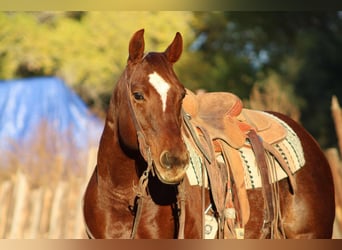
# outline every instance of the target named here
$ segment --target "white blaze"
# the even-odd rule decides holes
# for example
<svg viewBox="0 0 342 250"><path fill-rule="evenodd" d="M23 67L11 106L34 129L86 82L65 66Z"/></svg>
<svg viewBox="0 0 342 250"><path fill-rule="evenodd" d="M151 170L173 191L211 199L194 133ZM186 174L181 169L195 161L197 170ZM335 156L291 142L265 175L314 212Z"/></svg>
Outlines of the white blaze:
<svg viewBox="0 0 342 250"><path fill-rule="evenodd" d="M170 86L158 73L154 72L154 73L149 74L149 81L159 94L162 100L163 112L165 112L166 106L167 97L167 93L170 88Z"/></svg>

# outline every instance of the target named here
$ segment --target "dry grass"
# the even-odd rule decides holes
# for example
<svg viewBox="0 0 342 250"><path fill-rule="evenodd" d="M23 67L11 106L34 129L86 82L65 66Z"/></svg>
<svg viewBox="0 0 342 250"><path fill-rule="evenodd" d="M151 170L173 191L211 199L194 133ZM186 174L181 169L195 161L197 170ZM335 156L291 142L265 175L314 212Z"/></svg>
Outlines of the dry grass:
<svg viewBox="0 0 342 250"><path fill-rule="evenodd" d="M96 152L94 148L80 151L70 139L70 131L61 135L52 130L43 122L28 141L20 145L11 142L11 149L3 155L5 159L0 167L0 238L85 238L81 206L84 189L88 179L88 173L92 170L86 169L95 167Z"/></svg>
<svg viewBox="0 0 342 250"><path fill-rule="evenodd" d="M289 116L296 121L299 121L300 117L300 112L293 99L295 95L291 95L292 91L286 84L282 83L279 77L275 74L270 74L270 76L264 80L260 82L256 82L253 87L251 92L250 99L246 104L252 108L252 109L274 111L279 112Z"/></svg>

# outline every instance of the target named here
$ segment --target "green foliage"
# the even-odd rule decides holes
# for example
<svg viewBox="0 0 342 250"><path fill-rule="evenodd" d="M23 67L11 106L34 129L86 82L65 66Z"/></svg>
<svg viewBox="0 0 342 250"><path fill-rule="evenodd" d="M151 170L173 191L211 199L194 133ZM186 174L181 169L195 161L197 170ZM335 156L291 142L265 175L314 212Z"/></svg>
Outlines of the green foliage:
<svg viewBox="0 0 342 250"><path fill-rule="evenodd" d="M131 36L138 29L145 28L146 51L155 50L164 50L171 41L177 30L184 34L185 46L193 39L193 33L187 24L192 17L192 12L114 12L22 12L0 13L0 71L0 78L4 79L42 75L57 75L63 79L78 92L86 102L96 108L103 109L112 89L124 68L128 54L128 43Z"/></svg>
<svg viewBox="0 0 342 250"><path fill-rule="evenodd" d="M244 98L248 97L255 82L259 82L263 79L267 79L270 72L276 72L282 82L290 83L291 87L282 89L290 96L294 96L294 104L300 108L301 122L314 136L323 147L333 146L336 142L336 138L331 117L330 106L331 98L333 94L342 99L341 69L342 61L342 16L340 12L200 12L196 14L195 30L198 37L206 37L197 49L205 56L206 62L213 66L205 74L210 75L220 89L229 90Z"/></svg>
<svg viewBox="0 0 342 250"><path fill-rule="evenodd" d="M174 66L182 83L191 90L204 89L208 91L230 91L244 99L248 99L254 86L270 80L278 81L279 89L286 93L293 105L300 109L301 121L318 140L323 147L333 145L336 141L329 107L332 94L342 99L341 69L342 58L342 14L337 12L228 12L130 11L114 11L99 12L0 12L0 79L4 79L44 75L56 75L63 79L94 109L105 110L114 85L125 67L128 51L128 43L131 36L138 29L145 28L146 51L160 51L165 49L178 30L182 33L184 40L184 50L181 60ZM275 79L272 74L277 75Z"/></svg>

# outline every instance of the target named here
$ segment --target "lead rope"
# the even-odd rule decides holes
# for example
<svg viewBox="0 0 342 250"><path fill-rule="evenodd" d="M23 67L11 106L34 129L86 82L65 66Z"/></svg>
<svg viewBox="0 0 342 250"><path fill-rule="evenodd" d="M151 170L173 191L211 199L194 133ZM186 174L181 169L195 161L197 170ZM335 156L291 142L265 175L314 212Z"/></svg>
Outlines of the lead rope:
<svg viewBox="0 0 342 250"><path fill-rule="evenodd" d="M152 165L148 165L147 169L145 170L139 180L138 186L133 186L133 188L136 193L136 199L137 197L136 204L136 211L132 229L131 233L130 238L133 239L135 238L140 221L142 212L143 204L144 199L148 196L147 192L148 176L150 171L152 167Z"/></svg>

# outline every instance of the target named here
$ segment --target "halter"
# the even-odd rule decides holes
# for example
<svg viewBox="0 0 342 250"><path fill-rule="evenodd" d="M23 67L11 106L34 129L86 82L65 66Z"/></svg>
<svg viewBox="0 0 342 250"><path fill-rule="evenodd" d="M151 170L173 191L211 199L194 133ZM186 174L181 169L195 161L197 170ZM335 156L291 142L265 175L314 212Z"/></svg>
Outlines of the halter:
<svg viewBox="0 0 342 250"><path fill-rule="evenodd" d="M141 126L137 119L135 110L132 103L131 88L131 82L128 78L127 73L127 69L125 72L125 79L128 84L125 84L129 110L130 112L137 135L139 151L147 163L147 169L143 173L140 178L137 186L134 185L133 188L136 194L136 208L137 208L130 237L132 239L134 239L140 222L142 212L143 202L144 198L148 195L146 190L148 182L148 176L151 169L154 176L153 168L152 164L153 164L150 147L146 142L145 136ZM134 74L135 70L134 68L132 75Z"/></svg>
<svg viewBox="0 0 342 250"><path fill-rule="evenodd" d="M152 159L150 147L146 142L145 136L142 128L140 124L137 119L135 110L132 104L132 99L130 85L131 87L131 81L128 80L127 73L127 69L125 72L125 79L127 82L127 84L125 84L126 88L126 93L128 101L128 105L137 135L139 150L141 154L147 163L148 163L147 170L151 170L152 168ZM135 68L132 73L132 76L135 72Z"/></svg>
<svg viewBox="0 0 342 250"><path fill-rule="evenodd" d="M150 170L154 176L153 165L152 167L153 161L151 154L150 146L146 142L144 133L140 124L137 119L135 110L132 104L132 98L130 94L131 93L130 88L132 82L128 80L127 73L127 69L125 72L125 79L127 83L125 86L128 103L128 105L137 135L138 143L139 150L144 159L148 163L146 170L142 174L140 178L137 186L133 185L133 189L136 194L136 208L137 208L130 237L132 239L134 239L140 222L143 204L143 200L148 196L147 191L148 177ZM95 239L89 228L87 224L85 224L87 234L90 239ZM133 72L134 74L135 70L134 68Z"/></svg>
<svg viewBox="0 0 342 250"><path fill-rule="evenodd" d="M136 211L130 238L133 239L135 238L140 221L142 212L143 202L148 195L147 191L148 179L149 172L151 171L153 176L155 175L153 168L153 160L151 154L150 146L146 142L146 137L142 128L137 118L131 94L131 82L128 78L126 68L125 75L125 79L128 84L125 84L129 110L136 130L139 150L141 154L147 163L147 169L143 173L140 178L137 186L134 185L133 188L136 194ZM179 221L178 238L184 239L185 209L185 197L184 182L181 182L178 186L178 194L177 199L180 205L180 212ZM132 76L135 72L135 69L133 69Z"/></svg>

